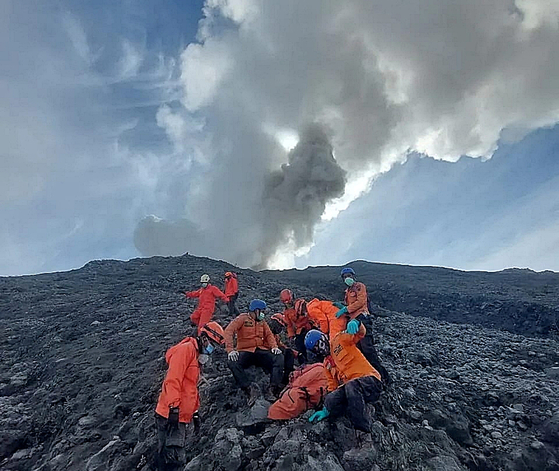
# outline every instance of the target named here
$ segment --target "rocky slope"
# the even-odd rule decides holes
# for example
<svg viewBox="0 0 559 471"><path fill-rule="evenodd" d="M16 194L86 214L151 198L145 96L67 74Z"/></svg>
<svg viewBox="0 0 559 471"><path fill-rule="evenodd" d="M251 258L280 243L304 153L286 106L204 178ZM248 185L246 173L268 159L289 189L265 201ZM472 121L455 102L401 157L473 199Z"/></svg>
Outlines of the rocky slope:
<svg viewBox="0 0 559 471"><path fill-rule="evenodd" d="M559 273L548 271L538 273L527 269L510 269L499 272L468 272L437 267L422 267L386 264L358 261L351 264L357 272L359 279L367 284L371 301L384 308L417 316L424 316L451 322L475 324L504 330L523 335L559 338ZM323 292L330 297L340 297L339 267L314 267L306 270L290 270L268 273L272 279L289 283L299 283L306 287Z"/></svg>
<svg viewBox="0 0 559 471"><path fill-rule="evenodd" d="M371 436L356 434L345 419L310 426L305 417L281 424L261 419L267 405L262 399L249 411L225 365L225 353L217 353L203 371L206 380L201 388L203 425L200 436L192 438L188 445L189 470L416 470L559 470L559 343L551 338L532 338L472 325L456 324L395 312L391 301L381 303L383 316L376 319L380 354L396 381L373 410L376 426ZM194 305L178 293L196 286L200 273L207 272L216 280L231 266L214 260L186 257L94 262L72 272L0 279L0 468L4 470L60 470L115 471L152 469L154 449L153 410L165 370L164 351L191 331L187 317ZM270 302L272 309L278 308L278 290L289 285L306 297L338 293L337 268L326 268L297 272L240 272L241 308L256 295ZM432 269L430 281L423 275L432 292L450 290L453 283ZM465 277L455 293L463 299L476 295L477 282L470 285ZM402 275L392 283L403 287L407 280ZM216 316L224 324L228 317L221 311ZM532 304L540 287L534 282ZM402 273L407 267L392 267ZM517 302L524 302L520 291Z"/></svg>

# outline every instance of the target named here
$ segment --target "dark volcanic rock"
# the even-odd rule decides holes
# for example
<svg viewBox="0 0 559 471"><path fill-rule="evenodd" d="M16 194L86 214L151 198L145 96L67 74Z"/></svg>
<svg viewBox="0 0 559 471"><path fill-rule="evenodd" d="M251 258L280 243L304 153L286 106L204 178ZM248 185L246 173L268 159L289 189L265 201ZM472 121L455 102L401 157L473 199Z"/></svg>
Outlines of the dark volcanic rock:
<svg viewBox="0 0 559 471"><path fill-rule="evenodd" d="M227 369L225 352L217 352L204 367L201 394L202 427L199 436L188 435L186 470L321 470L475 470L482 471L558 470L559 382L554 371L559 365L559 344L551 338L530 338L473 325L452 323L395 312L398 306L415 315L433 310L435 317L453 321L485 323L471 313L482 312L493 322L497 311L507 316L525 315L524 307L516 313L511 306L540 305L534 312L545 320L543 306L552 296L537 297L538 290L554 293L555 274L516 273L472 274L432 268L398 267L357 262L378 303L375 325L379 353L395 381L370 412L374 421L372 434L357 433L345 418L309 425L308 415L280 424L265 419L266 402L261 400L250 410ZM188 317L195 305L179 293L197 286L200 274L207 271L216 280L233 266L214 260L186 257L94 262L72 272L0 279L0 468L7 471L152 470L156 442L153 424L153 411L165 371L164 355L167 348L192 332ZM303 296L340 296L338 269L329 267L295 271L257 273L239 269L241 296L238 304L243 311L252 297L268 300L272 313L280 309L278 291L287 286ZM258 371L250 373L265 388L268 378ZM228 321L226 310L220 308L215 317L224 324ZM530 324L524 330L533 334Z"/></svg>

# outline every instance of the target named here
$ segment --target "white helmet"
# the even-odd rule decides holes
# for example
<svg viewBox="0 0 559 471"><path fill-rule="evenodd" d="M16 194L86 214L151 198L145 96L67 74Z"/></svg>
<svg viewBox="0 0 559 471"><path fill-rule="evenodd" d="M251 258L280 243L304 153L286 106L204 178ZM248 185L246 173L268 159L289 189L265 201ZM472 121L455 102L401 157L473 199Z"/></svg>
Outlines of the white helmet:
<svg viewBox="0 0 559 471"><path fill-rule="evenodd" d="M210 279L209 275L207 274L203 274L200 279L200 282L203 283L209 283Z"/></svg>

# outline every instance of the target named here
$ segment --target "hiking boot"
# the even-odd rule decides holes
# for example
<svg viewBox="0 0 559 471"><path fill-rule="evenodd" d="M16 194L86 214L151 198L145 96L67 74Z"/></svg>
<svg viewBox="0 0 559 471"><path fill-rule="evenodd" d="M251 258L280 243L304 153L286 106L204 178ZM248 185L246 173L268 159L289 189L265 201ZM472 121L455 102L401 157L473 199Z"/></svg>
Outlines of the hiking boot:
<svg viewBox="0 0 559 471"><path fill-rule="evenodd" d="M251 384L250 386L244 389L245 393L247 396L247 403L249 407L253 406L260 395L260 391L258 387L254 384Z"/></svg>

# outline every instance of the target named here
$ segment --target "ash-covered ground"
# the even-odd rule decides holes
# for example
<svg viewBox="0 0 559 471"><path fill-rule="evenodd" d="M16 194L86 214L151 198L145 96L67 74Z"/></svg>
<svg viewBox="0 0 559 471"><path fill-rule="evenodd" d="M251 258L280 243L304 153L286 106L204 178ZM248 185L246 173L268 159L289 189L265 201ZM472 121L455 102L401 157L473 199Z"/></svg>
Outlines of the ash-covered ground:
<svg viewBox="0 0 559 471"><path fill-rule="evenodd" d="M312 425L307 422L308 415L285 423L272 423L258 418L267 405L262 399L249 411L227 368L223 351L213 356L211 364L205 366L201 413L203 422L201 433L189 441L187 470L303 470L307 471L376 470L558 470L559 466L559 343L555 340L558 274L515 271L497 274L467 273L428 267L406 267L357 262L355 266L379 307L376 325L378 349L395 382L370 412L376 418L372 435L357 435L345 419ZM197 287L200 274L206 272L220 282L225 271L234 268L226 263L189 256L181 257L92 262L78 271L0 279L0 469L5 470L76 470L99 471L152 470L155 447L153 412L165 370L164 351L192 331L188 317L195 305L180 293ZM260 297L271 304L271 312L280 311L278 292L287 286L303 297L340 298L342 291L336 268L326 267L303 271L263 272L238 269L241 294L238 304L243 311L251 298ZM229 319L223 310L215 316L224 326ZM493 325L535 338L473 324ZM264 386L268 379L257 372L257 377Z"/></svg>

